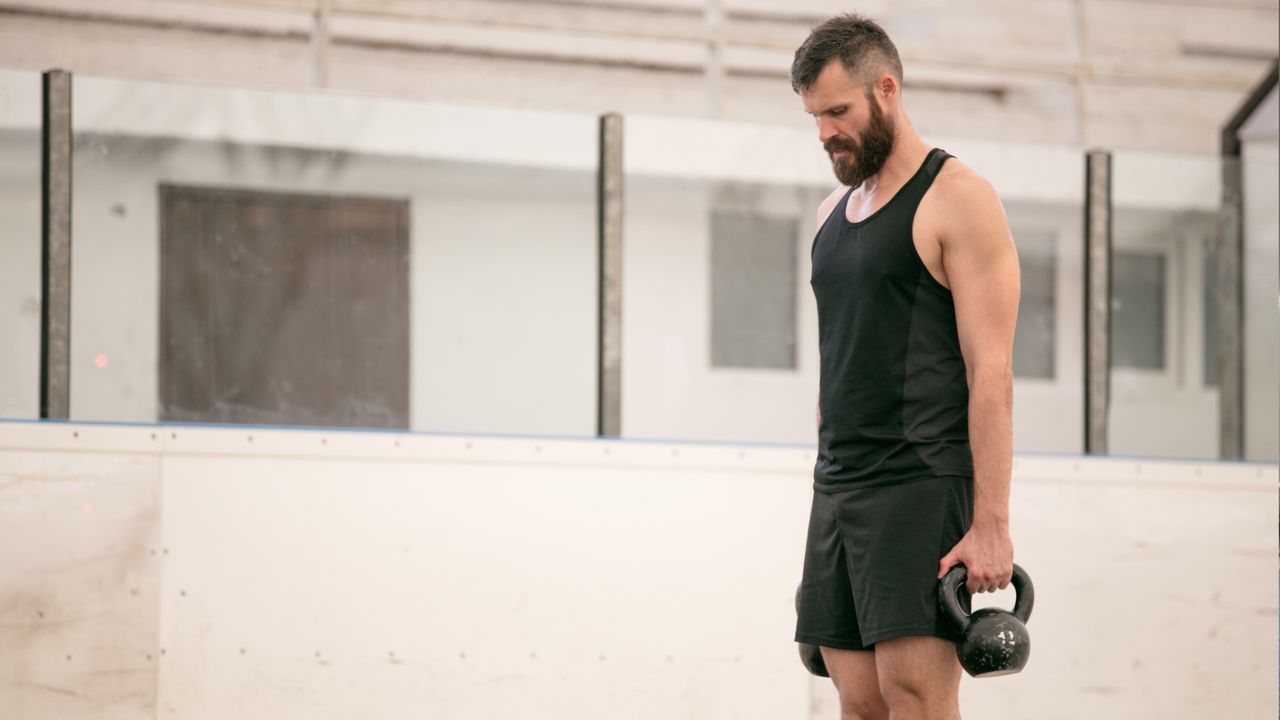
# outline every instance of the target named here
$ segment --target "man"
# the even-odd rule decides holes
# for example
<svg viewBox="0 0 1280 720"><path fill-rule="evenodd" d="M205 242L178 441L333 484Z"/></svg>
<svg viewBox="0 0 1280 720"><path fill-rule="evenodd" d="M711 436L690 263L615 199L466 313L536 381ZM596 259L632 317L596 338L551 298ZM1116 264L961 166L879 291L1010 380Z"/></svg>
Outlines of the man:
<svg viewBox="0 0 1280 720"><path fill-rule="evenodd" d="M1012 574L1013 548L1009 533L1008 500L1011 468L1012 344L1020 286L1017 256L1002 207L992 185L955 159L923 142L913 129L902 103L902 68L896 48L879 25L863 17L845 14L819 25L796 52L791 77L841 184L818 208L811 283L818 306L820 351L819 450L797 625L796 641L817 645L839 693L843 720L958 720L959 667L954 646L955 634L935 604L937 582L955 563L967 566L969 592L990 592L1007 586Z"/></svg>

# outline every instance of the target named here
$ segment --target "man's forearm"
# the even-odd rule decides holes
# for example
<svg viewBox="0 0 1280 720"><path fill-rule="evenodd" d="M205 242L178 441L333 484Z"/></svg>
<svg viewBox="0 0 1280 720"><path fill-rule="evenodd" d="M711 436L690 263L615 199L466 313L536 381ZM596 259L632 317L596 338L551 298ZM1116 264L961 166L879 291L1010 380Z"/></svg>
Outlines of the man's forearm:
<svg viewBox="0 0 1280 720"><path fill-rule="evenodd" d="M1012 376L1007 370L984 370L975 371L970 381L969 418L970 442L974 461L975 488L974 525L983 528L1007 531L1009 516L1009 502L1012 456Z"/></svg>

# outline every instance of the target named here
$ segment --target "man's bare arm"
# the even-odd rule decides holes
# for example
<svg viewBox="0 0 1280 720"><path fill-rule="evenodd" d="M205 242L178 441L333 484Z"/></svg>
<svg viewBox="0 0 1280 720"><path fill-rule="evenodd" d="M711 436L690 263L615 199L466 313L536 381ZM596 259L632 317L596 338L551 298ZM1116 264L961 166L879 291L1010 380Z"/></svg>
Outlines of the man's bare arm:
<svg viewBox="0 0 1280 720"><path fill-rule="evenodd" d="M1017 255L1002 206L991 184L967 170L955 174L942 197L948 223L942 242L942 260L955 305L957 328L969 386L969 431L974 463L975 506L973 528L940 563L939 578L954 564L965 563L969 575L968 586L971 592L989 592L1008 585L1012 573L1013 547L1009 532L1009 501L1012 455L1012 347L1020 290L1020 279Z"/></svg>

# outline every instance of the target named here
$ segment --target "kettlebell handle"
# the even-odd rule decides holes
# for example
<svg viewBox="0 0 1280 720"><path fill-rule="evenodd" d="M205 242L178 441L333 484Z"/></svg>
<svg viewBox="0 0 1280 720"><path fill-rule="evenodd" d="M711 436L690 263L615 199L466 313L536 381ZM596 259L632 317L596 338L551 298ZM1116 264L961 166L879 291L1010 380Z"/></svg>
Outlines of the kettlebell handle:
<svg viewBox="0 0 1280 720"><path fill-rule="evenodd" d="M939 593L942 604L948 615L957 626L964 627L967 617L960 604L959 593L967 581L967 568L963 565L956 565L951 568L941 581ZM1016 598L1012 613L1024 624L1028 621L1034 604L1034 588L1030 578L1024 569L1015 563L1012 567L1012 584L1015 590Z"/></svg>

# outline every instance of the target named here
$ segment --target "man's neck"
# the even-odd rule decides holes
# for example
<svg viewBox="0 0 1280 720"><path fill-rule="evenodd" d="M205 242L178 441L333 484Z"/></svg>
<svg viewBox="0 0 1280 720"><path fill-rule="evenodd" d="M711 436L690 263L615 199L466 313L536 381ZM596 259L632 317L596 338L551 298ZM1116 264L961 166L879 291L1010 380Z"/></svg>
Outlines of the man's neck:
<svg viewBox="0 0 1280 720"><path fill-rule="evenodd" d="M913 132L898 137L890 154L880 172L864 181L860 189L861 195L874 195L881 187L895 192L917 172L932 148Z"/></svg>

